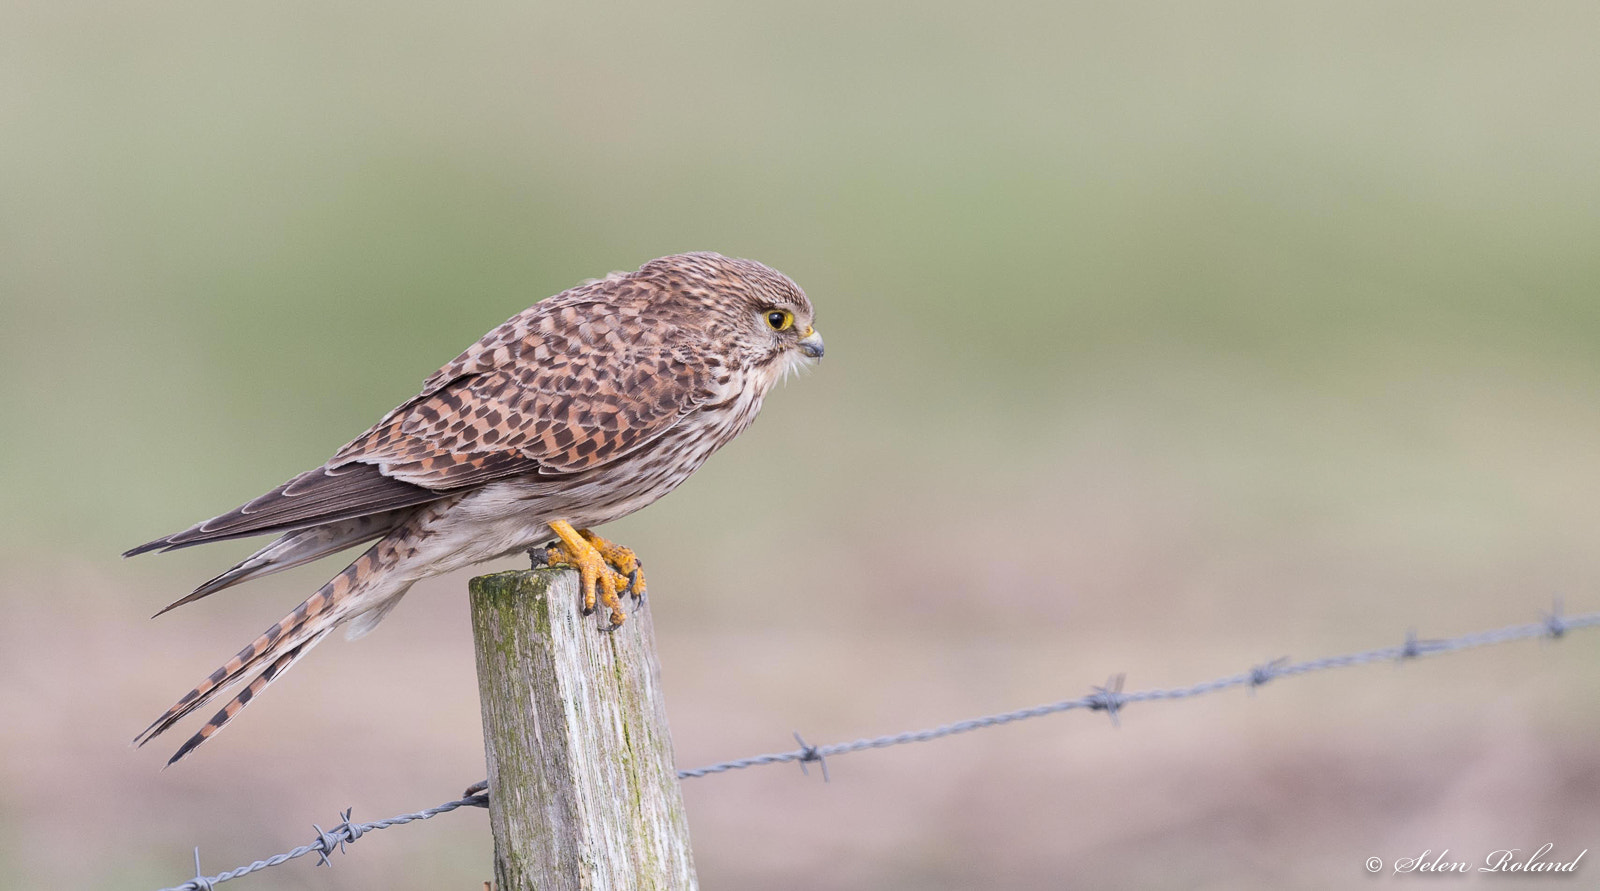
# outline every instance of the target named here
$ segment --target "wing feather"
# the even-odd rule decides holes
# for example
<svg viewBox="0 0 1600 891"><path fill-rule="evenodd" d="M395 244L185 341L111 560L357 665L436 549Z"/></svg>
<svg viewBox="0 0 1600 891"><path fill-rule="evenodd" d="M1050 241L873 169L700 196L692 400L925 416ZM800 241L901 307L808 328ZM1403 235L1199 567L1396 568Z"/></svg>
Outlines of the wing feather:
<svg viewBox="0 0 1600 891"><path fill-rule="evenodd" d="M434 501L446 495L383 474L375 465L351 464L336 468L321 467L302 474L242 506L177 533L160 538L131 549L123 555L130 556L156 550L171 550L211 542L292 530L381 513Z"/></svg>

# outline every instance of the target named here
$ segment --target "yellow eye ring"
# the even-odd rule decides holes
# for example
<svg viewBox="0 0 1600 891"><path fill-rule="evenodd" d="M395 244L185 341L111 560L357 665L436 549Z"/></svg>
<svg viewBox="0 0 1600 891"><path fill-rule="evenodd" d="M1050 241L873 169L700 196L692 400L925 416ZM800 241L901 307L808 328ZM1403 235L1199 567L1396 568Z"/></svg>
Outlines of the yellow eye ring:
<svg viewBox="0 0 1600 891"><path fill-rule="evenodd" d="M767 323L774 331L784 331L789 329L794 323L794 318L791 312L778 310L768 311L765 317Z"/></svg>

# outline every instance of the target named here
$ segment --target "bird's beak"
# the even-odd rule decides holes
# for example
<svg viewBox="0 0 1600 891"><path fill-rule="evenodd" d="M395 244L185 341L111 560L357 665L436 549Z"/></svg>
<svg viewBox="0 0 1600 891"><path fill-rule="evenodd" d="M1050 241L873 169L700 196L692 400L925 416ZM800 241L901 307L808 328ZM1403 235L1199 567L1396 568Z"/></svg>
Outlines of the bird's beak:
<svg viewBox="0 0 1600 891"><path fill-rule="evenodd" d="M824 343L820 333L813 328L808 328L803 337L799 340L798 344L802 352L809 358L818 359L824 355Z"/></svg>

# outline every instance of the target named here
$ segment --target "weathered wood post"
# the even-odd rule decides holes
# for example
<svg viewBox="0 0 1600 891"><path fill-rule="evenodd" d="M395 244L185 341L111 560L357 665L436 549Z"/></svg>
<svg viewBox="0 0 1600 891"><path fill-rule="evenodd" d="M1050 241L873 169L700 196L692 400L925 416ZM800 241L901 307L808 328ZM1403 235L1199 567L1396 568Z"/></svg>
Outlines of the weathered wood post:
<svg viewBox="0 0 1600 891"><path fill-rule="evenodd" d="M498 573L471 580L470 593L487 760L497 891L546 891L550 889L696 889L686 816L660 688L649 605L640 603L617 631L603 631L603 617L581 615L577 573L567 568Z"/></svg>

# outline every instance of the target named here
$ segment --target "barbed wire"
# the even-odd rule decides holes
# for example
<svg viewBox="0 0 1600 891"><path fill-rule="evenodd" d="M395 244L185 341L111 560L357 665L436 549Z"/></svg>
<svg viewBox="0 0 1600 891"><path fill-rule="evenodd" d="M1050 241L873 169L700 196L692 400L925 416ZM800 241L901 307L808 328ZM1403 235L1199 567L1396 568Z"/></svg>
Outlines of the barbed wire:
<svg viewBox="0 0 1600 891"><path fill-rule="evenodd" d="M196 877L164 891L213 891L215 885L313 853L319 854L318 865L331 865L330 854L344 851L346 844L355 842L369 832L423 820L464 807L488 807L488 794L471 795L424 810L368 823L350 823L352 809L348 809L341 813L341 822L327 831L313 823L317 836L313 842L211 877L204 876L200 864L199 847L194 850Z"/></svg>
<svg viewBox="0 0 1600 891"><path fill-rule="evenodd" d="M1402 661L1538 637L1561 638L1567 631L1600 626L1600 612L1563 618L1559 600L1541 622L1515 625L1449 639L1418 639L1413 629L1399 645L1293 663L1284 657L1254 666L1248 671L1180 688L1122 692L1123 675L1115 675L1103 686L1092 687L1090 695L920 730L821 746L809 746L795 734L802 747L796 750L738 759L678 772L681 780L768 764L822 762L828 757L937 739L958 734L1074 710L1105 711L1116 726L1120 710L1132 703L1187 699L1237 687L1257 688L1275 679L1379 662Z"/></svg>
<svg viewBox="0 0 1600 891"><path fill-rule="evenodd" d="M1401 662L1534 638L1562 639L1568 632L1600 626L1600 611L1564 617L1560 598L1539 622L1518 624L1446 639L1421 639L1410 629L1401 644L1298 662L1282 657L1253 666L1247 671L1183 687L1123 692L1124 675L1113 675L1104 685L1092 687L1089 694L1072 699L975 718L914 731L819 746L810 745L796 732L797 749L727 761L676 772L681 780L772 764L797 762L805 772L807 764L818 763L825 783L829 778L827 759L849 753L916 743L1074 710L1104 711L1115 727L1121 711L1130 704L1188 699L1242 686L1252 690L1274 680L1381 662ZM313 825L318 837L310 843L209 878L201 873L198 847L195 851L196 877L163 891L214 891L214 885L309 854L318 853L319 865L332 865L328 856L372 831L423 820L464 807L488 807L488 795L484 781L469 787L467 796L432 808L369 823L350 823L351 810L341 812L341 822L328 831Z"/></svg>

